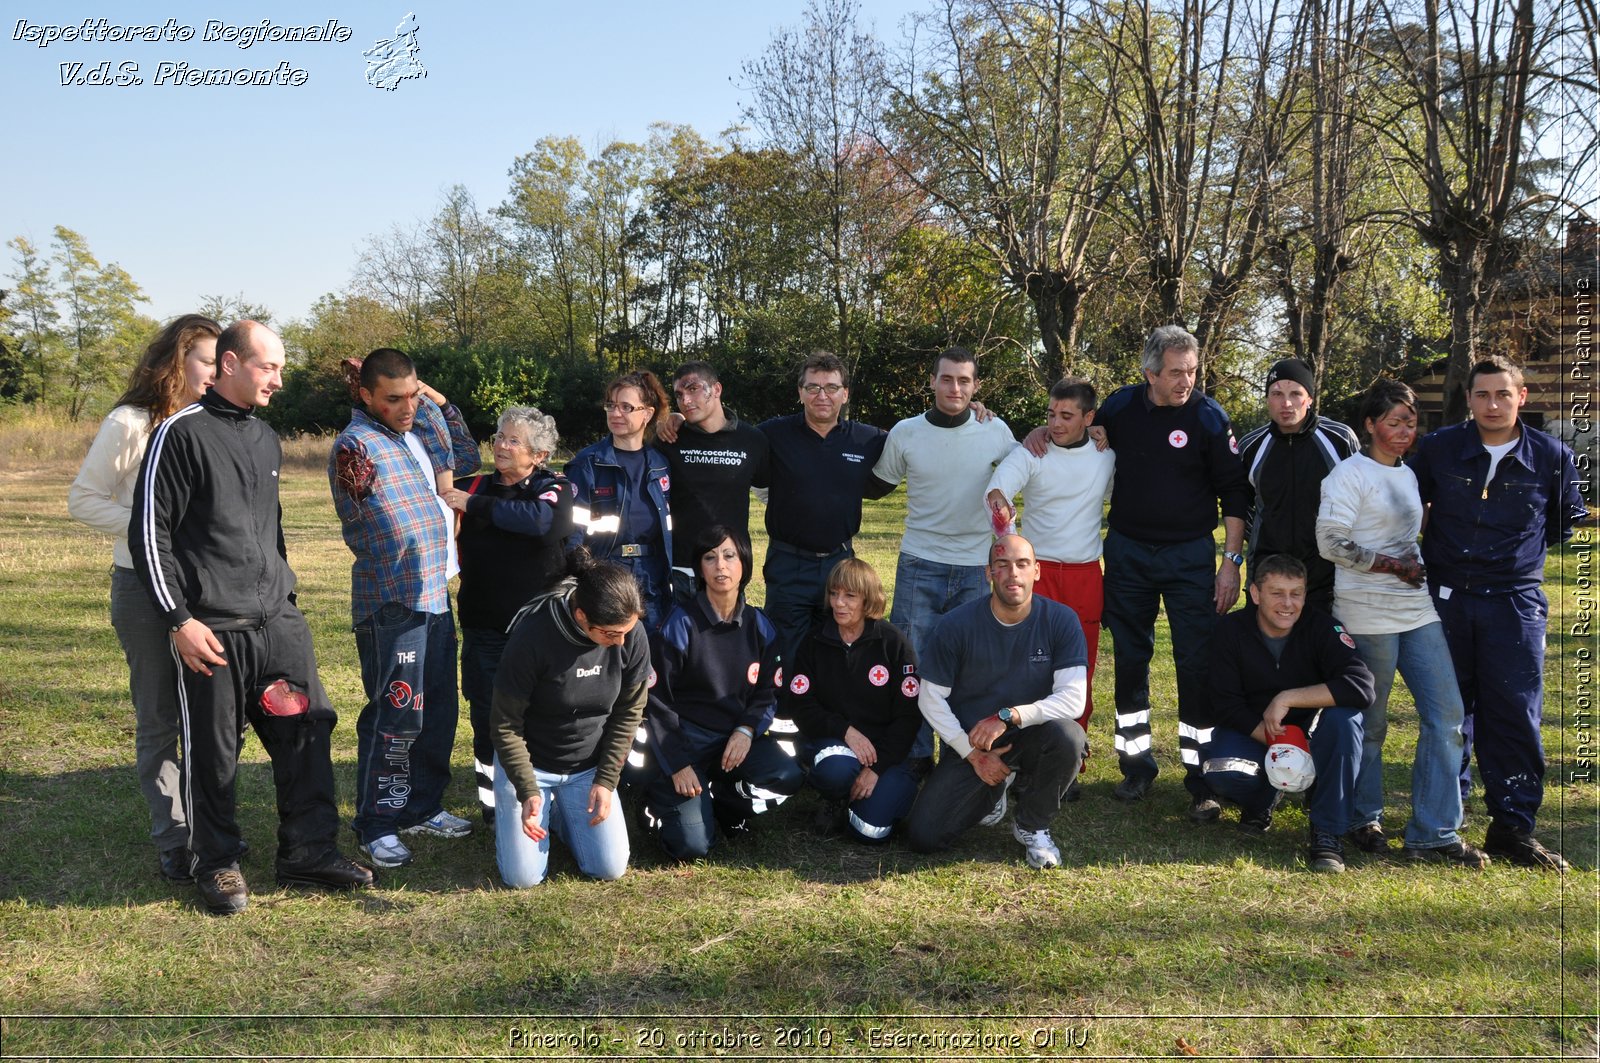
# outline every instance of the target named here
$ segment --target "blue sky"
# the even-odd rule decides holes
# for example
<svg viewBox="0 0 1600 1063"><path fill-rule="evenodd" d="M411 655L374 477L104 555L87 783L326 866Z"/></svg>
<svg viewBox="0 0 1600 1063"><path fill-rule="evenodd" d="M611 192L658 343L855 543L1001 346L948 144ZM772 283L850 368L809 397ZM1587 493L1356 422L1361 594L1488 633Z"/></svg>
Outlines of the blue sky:
<svg viewBox="0 0 1600 1063"><path fill-rule="evenodd" d="M279 321L303 316L321 293L344 289L365 238L434 212L446 187L461 182L485 209L504 199L510 162L545 135L577 135L591 151L614 139L642 141L653 121L689 124L710 139L738 120L743 94L735 83L741 62L762 52L775 28L799 22L805 1L663 3L620 0L590 7L544 0L463 4L326 0L322 3L84 3L4 0L0 10L0 99L7 101L7 163L0 171L0 242L21 234L45 248L57 224L79 231L100 260L121 263L151 298L142 309L160 319L190 310L206 294L236 295L269 307ZM19 24L65 26L101 18L114 25L175 23L196 30L192 41L102 43L58 40L45 47L15 38ZM384 91L366 84L363 51L389 36L407 12L415 12L424 78ZM162 61L202 68L276 68L281 61L306 72L304 84L253 87L156 85ZM280 26L321 25L332 19L352 31L348 43L203 42L207 21L257 26L264 18ZM62 85L61 64L82 62L87 70L109 59L114 74L134 62L141 86ZM904 14L927 6L914 0L866 0L862 16L886 39L895 39ZM16 256L6 248L0 278L13 272Z"/></svg>

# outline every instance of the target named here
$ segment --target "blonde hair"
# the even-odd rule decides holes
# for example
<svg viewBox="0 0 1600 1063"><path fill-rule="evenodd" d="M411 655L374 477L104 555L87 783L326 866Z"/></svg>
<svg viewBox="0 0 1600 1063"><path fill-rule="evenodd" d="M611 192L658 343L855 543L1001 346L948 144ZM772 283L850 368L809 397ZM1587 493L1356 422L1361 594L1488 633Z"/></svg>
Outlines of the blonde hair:
<svg viewBox="0 0 1600 1063"><path fill-rule="evenodd" d="M886 599L881 580L873 567L865 561L858 558L850 557L838 562L827 577L826 588L828 592L838 589L859 595L865 604L865 616L869 619L881 619L885 614Z"/></svg>

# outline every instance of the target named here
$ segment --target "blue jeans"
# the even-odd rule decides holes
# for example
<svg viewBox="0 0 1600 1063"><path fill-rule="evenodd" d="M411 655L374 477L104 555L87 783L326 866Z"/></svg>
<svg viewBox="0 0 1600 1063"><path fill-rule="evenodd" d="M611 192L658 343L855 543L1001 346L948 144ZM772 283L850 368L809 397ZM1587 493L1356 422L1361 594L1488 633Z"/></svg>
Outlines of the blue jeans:
<svg viewBox="0 0 1600 1063"><path fill-rule="evenodd" d="M509 888L528 888L542 883L547 876L551 837L556 835L570 848L581 872L588 877L608 881L618 879L625 873L630 854L626 818L614 792L609 816L597 825L590 826L589 796L596 774L595 768L572 774L550 773L535 769L541 800L538 823L549 833L539 842L532 841L523 830L520 807L513 785L496 758L493 769L495 805L504 811L495 820L496 860L502 880Z"/></svg>
<svg viewBox="0 0 1600 1063"><path fill-rule="evenodd" d="M354 628L367 701L357 721L357 796L354 829L362 844L410 827L441 811L458 719L455 627L451 613L420 613L398 603L386 603Z"/></svg>
<svg viewBox="0 0 1600 1063"><path fill-rule="evenodd" d="M1412 773L1412 814L1403 831L1406 846L1417 849L1439 848L1456 842L1462 811L1459 777L1463 746L1463 705L1441 623L1433 622L1407 632L1383 634L1348 632L1357 644L1357 650L1375 677L1374 704L1364 713L1364 741L1353 816L1348 828L1381 822L1384 794L1382 749L1387 729L1388 701L1397 669L1411 692L1418 713L1419 733Z"/></svg>
<svg viewBox="0 0 1600 1063"><path fill-rule="evenodd" d="M651 812L660 820L660 840L669 857L680 861L704 857L715 844L716 823L734 825L777 806L800 789L804 778L798 762L767 735L755 738L743 762L729 773L721 770L720 761L729 736L682 720L679 728L690 746L692 761L702 788L698 797L682 797L675 791L670 773L653 758L654 775L647 788L647 801Z"/></svg>
<svg viewBox="0 0 1600 1063"><path fill-rule="evenodd" d="M934 628L942 616L960 605L990 593L986 570L982 565L954 565L927 560L902 552L898 559L893 603L890 620L909 640L919 660L924 657ZM912 758L930 757L933 751L932 730L925 721L921 726L908 756Z"/></svg>
<svg viewBox="0 0 1600 1063"><path fill-rule="evenodd" d="M916 797L919 781L903 761L879 771L879 778L871 795L849 804L848 823L852 837L865 842L886 842L895 824L907 815ZM831 800L847 801L852 787L862 768L861 762L841 739L808 744L804 758L810 765L808 780L815 789Z"/></svg>
<svg viewBox="0 0 1600 1063"><path fill-rule="evenodd" d="M495 807L493 784L494 749L491 728L493 688L500 660L510 636L503 631L493 629L463 628L461 635L461 692L468 704L472 739L477 796L486 821L492 820Z"/></svg>
<svg viewBox="0 0 1600 1063"><path fill-rule="evenodd" d="M1154 778L1158 769L1151 747L1149 678L1159 606L1165 600L1177 685L1180 756L1185 768L1185 786L1193 797L1205 797L1209 792L1200 767L1200 747L1211 739L1209 723L1208 664L1211 634L1217 619L1214 594L1215 546L1210 536L1178 543L1146 543L1109 530L1104 541L1104 625L1113 638L1116 720L1116 746L1121 771L1127 778Z"/></svg>
<svg viewBox="0 0 1600 1063"><path fill-rule="evenodd" d="M1313 711L1293 711L1284 722L1307 728L1316 717L1316 728L1310 732L1309 743L1316 776L1308 795L1308 814L1313 829L1336 835L1344 833L1350 823L1363 745L1362 713L1358 710L1334 707L1322 709L1318 718ZM1247 815L1264 811L1272 807L1278 793L1267 778L1264 761L1268 747L1244 733L1218 726L1204 750L1202 763L1207 783L1216 795L1239 806Z"/></svg>

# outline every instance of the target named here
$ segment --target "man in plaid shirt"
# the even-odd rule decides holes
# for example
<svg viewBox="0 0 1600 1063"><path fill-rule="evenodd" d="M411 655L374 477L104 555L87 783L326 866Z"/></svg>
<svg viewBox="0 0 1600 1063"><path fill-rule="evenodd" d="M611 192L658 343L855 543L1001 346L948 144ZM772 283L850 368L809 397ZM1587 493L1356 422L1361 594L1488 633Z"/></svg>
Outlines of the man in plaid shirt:
<svg viewBox="0 0 1600 1063"><path fill-rule="evenodd" d="M330 485L345 541L356 557L352 569L352 619L367 700L357 723L357 808L354 827L364 852L380 867L409 864L412 853L399 837L404 832L457 838L471 832L471 823L442 809L457 722L456 635L446 584L457 572L453 515L438 495L438 486L478 469L481 455L457 408L418 379L413 362L401 351L385 348L370 353L360 368L359 399L348 426L335 440L329 466Z"/></svg>

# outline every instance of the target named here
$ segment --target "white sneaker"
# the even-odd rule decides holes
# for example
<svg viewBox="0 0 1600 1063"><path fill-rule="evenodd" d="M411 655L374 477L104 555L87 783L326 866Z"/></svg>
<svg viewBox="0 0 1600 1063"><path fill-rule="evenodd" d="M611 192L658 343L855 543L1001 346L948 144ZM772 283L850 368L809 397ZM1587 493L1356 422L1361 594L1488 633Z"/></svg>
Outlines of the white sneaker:
<svg viewBox="0 0 1600 1063"><path fill-rule="evenodd" d="M983 818L979 821L979 825L985 827L991 827L999 824L1003 819L1007 810L1008 794L1009 789L1016 776L1016 772L1011 772L1001 785L1000 795L993 809Z"/></svg>
<svg viewBox="0 0 1600 1063"><path fill-rule="evenodd" d="M361 846L361 850L377 867L392 868L410 864L414 856L411 851L394 833L377 838Z"/></svg>
<svg viewBox="0 0 1600 1063"><path fill-rule="evenodd" d="M401 833L411 834L417 833L446 838L458 838L472 834L473 824L442 809L430 818L403 829Z"/></svg>
<svg viewBox="0 0 1600 1063"><path fill-rule="evenodd" d="M1053 841L1048 828L1035 831L1026 831L1014 824L1013 834L1017 841L1026 847L1026 860L1030 867L1041 870L1054 868L1060 866L1061 858L1059 850Z"/></svg>

